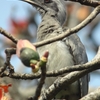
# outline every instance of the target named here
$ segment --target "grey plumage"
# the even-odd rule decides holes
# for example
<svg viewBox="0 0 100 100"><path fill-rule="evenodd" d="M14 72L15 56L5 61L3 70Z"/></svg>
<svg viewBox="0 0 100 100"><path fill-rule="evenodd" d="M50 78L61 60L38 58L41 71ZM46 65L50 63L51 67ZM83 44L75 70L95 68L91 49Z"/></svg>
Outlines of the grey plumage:
<svg viewBox="0 0 100 100"><path fill-rule="evenodd" d="M60 0L50 0L51 2L50 3L46 3L47 7L55 11L56 13L55 18L56 16L56 19L61 23L59 24L63 25L66 19L66 14L65 5L63 0L62 1Z"/></svg>
<svg viewBox="0 0 100 100"><path fill-rule="evenodd" d="M57 70L64 67L78 64L82 64L87 62L87 58L86 54L85 49L79 38L76 34L73 34L59 41L54 42L44 46L38 48L38 51L40 55L44 55L42 54L47 50L48 50L50 54L49 57L47 64L47 70L49 71L53 70ZM46 0L32 0L36 3L43 6L45 8L45 12L44 10L37 7L40 12L42 16L42 21L39 26L38 28L37 35L37 40L40 41L57 36L57 35L62 34L62 33L64 30L62 27L66 19L66 12L64 0L49 0L49 2L47 3L43 2ZM66 86L66 89L62 89L60 93L57 94L55 98L71 100L77 100L81 97L87 94L88 90L88 77L87 75L83 77L69 86ZM47 89L57 78L52 77L50 78L46 78L45 84ZM24 0L26 1L28 0Z"/></svg>

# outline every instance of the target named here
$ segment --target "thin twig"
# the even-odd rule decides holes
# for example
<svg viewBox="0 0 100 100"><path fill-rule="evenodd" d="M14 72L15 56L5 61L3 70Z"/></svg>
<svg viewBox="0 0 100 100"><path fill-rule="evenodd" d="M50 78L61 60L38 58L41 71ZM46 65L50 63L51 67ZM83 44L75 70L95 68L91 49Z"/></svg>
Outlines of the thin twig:
<svg viewBox="0 0 100 100"><path fill-rule="evenodd" d="M47 100L51 100L54 96L55 97L56 94L63 88L69 85L77 80L87 74L95 70L100 69L100 61L99 61L100 59L100 46L97 54L95 58L93 59L99 62L97 64L92 66L90 65L92 64L88 65L92 67L81 71L77 71L70 73L69 74L54 82L49 88L49 89L46 90L45 93L43 91L43 95L40 96L39 100L45 100L43 99ZM95 63L94 61L93 63Z"/></svg>
<svg viewBox="0 0 100 100"><path fill-rule="evenodd" d="M0 27L0 33L12 41L13 43L17 44L17 42L18 40L13 36L9 33Z"/></svg>
<svg viewBox="0 0 100 100"><path fill-rule="evenodd" d="M99 6L94 9L94 10L85 20L75 27L67 30L66 32L62 32L62 34L53 38L52 38L39 42L32 44L35 45L37 47L39 47L53 42L63 39L63 38L68 36L77 32L87 25L88 24L100 13L100 6ZM10 34L1 28L0 29L0 33L2 34L11 40L13 41L11 42L14 42L16 44L18 40L16 39Z"/></svg>
<svg viewBox="0 0 100 100"><path fill-rule="evenodd" d="M37 87L34 97L29 98L29 100L38 100L39 96L40 96L43 85L45 81L46 75L46 65L49 53L50 52L46 51L41 59L39 63L39 67L41 67L41 76L40 81Z"/></svg>
<svg viewBox="0 0 100 100"><path fill-rule="evenodd" d="M14 53L13 49L10 48L5 50L6 56L6 61L2 67L0 69L0 76L1 76L6 72L4 72L8 66L10 72L8 73L14 73L14 69L10 63L11 54ZM11 49L11 53L10 51Z"/></svg>
<svg viewBox="0 0 100 100"><path fill-rule="evenodd" d="M100 100L100 88L99 88L94 91L88 94L79 100Z"/></svg>
<svg viewBox="0 0 100 100"><path fill-rule="evenodd" d="M80 65L76 65L68 67L67 66L64 68L57 70L53 71L49 71L46 73L46 77L55 77L59 75L63 75L62 74L74 71L80 71L85 69L94 68L95 65L97 69L100 69L100 56L99 58L100 53L97 53L97 54L93 60L84 64ZM16 79L26 79L24 80L29 79L31 79L29 80L40 78L41 74L42 73L32 74L22 74L14 73L10 74L9 72L9 75L7 71L7 74L5 71L2 76L3 77L10 77Z"/></svg>
<svg viewBox="0 0 100 100"><path fill-rule="evenodd" d="M42 67L41 68L41 76L40 81L36 90L34 97L29 98L29 100L38 100L39 96L40 96L43 85L46 77L46 65Z"/></svg>
<svg viewBox="0 0 100 100"><path fill-rule="evenodd" d="M11 73L9 74L14 73L14 69L12 65L11 66L10 61L12 54L14 54L15 53L12 48L8 48L5 50L6 56L6 61L8 65L8 68L10 72Z"/></svg>
<svg viewBox="0 0 100 100"><path fill-rule="evenodd" d="M66 1L70 1L77 2L83 5L94 7L96 7L100 5L100 1L94 0L64 0Z"/></svg>
<svg viewBox="0 0 100 100"><path fill-rule="evenodd" d="M8 48L4 51L7 52L9 52L11 55L16 54L16 48Z"/></svg>
<svg viewBox="0 0 100 100"><path fill-rule="evenodd" d="M59 80L59 79L54 82L45 92L41 93L42 94L39 99L40 100L52 100L56 95L58 93L63 89L65 89L65 87L71 84L76 81L80 78L92 71L94 70L92 69L88 69L86 70L75 72L69 73L69 74L63 77Z"/></svg>
<svg viewBox="0 0 100 100"><path fill-rule="evenodd" d="M36 43L32 44L35 45L37 47L39 47L53 42L63 39L63 38L75 33L82 29L84 27L92 21L100 12L100 6L99 6L97 7L93 10L93 11L85 20L75 27L67 30L66 32L62 32L62 34L57 36L43 41Z"/></svg>
<svg viewBox="0 0 100 100"><path fill-rule="evenodd" d="M67 30L66 34L62 34L62 35L57 37L58 39L58 40L65 37L66 36L67 36L74 33L75 32L79 31L80 29L86 25L91 21L94 20L92 19L96 17L96 16L100 11L100 6L98 6L98 7L94 9L94 10L86 20L85 20L81 23L75 27L69 30ZM20 74L22 75L14 73L9 77L15 78L18 79L22 78L20 79L26 79L26 78L30 79L39 78L40 76L40 74L34 75ZM14 40L16 44L17 42L18 41L13 38L10 38L8 33L6 32L1 28L0 29L0 33L1 33L9 38L14 42ZM33 44L36 45L38 47L42 45L47 44L49 40L50 43L55 41L55 37L52 41L52 39L44 41L43 41L40 43ZM48 77L53 75L54 73L53 74L49 73L46 74ZM6 75L6 73L3 74L4 76L8 76L8 74Z"/></svg>
<svg viewBox="0 0 100 100"><path fill-rule="evenodd" d="M4 66L0 67L0 74L4 72L6 70L7 64L8 63L4 63Z"/></svg>

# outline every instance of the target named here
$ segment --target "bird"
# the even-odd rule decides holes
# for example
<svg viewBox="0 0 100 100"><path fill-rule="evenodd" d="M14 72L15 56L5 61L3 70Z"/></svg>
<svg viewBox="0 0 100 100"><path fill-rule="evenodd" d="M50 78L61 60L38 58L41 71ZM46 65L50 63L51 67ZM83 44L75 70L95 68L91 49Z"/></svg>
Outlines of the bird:
<svg viewBox="0 0 100 100"><path fill-rule="evenodd" d="M47 50L49 51L49 55L47 65L46 67L48 72L49 71L58 70L62 68L79 64L83 64L87 62L88 61L84 45L82 43L77 35L78 34L73 34L69 36L62 39L37 48L37 50L40 56ZM30 4L36 8L40 13L42 18L42 20L38 28L37 33L37 41L40 42L44 40L52 38L57 36L65 32L66 27L64 30L63 26L65 22L67 19L67 15L66 11L65 2L64 0L24 0L24 2L26 2ZM77 100L79 99L88 93L88 84L89 80L88 75L85 75L85 76L76 81L70 85L65 87L65 89L62 89L59 93L58 92L54 98L57 99L73 100ZM45 81L45 89L48 89L50 85L52 85L54 82L59 76L57 77L47 77ZM60 76L60 77L64 77L62 76L64 75Z"/></svg>

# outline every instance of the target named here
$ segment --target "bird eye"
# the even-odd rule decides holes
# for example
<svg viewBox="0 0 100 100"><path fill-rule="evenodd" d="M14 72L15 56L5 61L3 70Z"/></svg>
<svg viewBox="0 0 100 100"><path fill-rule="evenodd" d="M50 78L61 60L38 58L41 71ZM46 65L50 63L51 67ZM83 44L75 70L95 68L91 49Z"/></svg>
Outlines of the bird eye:
<svg viewBox="0 0 100 100"><path fill-rule="evenodd" d="M52 1L50 0L44 0L44 3L50 3Z"/></svg>

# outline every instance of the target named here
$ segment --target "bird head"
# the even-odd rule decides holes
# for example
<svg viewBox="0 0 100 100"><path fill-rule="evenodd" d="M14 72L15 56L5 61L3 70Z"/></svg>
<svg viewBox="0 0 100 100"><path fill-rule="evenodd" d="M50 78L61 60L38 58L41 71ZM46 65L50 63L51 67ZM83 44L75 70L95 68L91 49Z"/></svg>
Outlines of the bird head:
<svg viewBox="0 0 100 100"><path fill-rule="evenodd" d="M63 25L66 20L66 11L65 4L64 0L20 0L26 2L34 6L34 8L35 6L37 10L41 13L42 17L47 13L45 12L50 12L51 14L54 13L55 14L55 18L58 20L61 25Z"/></svg>

